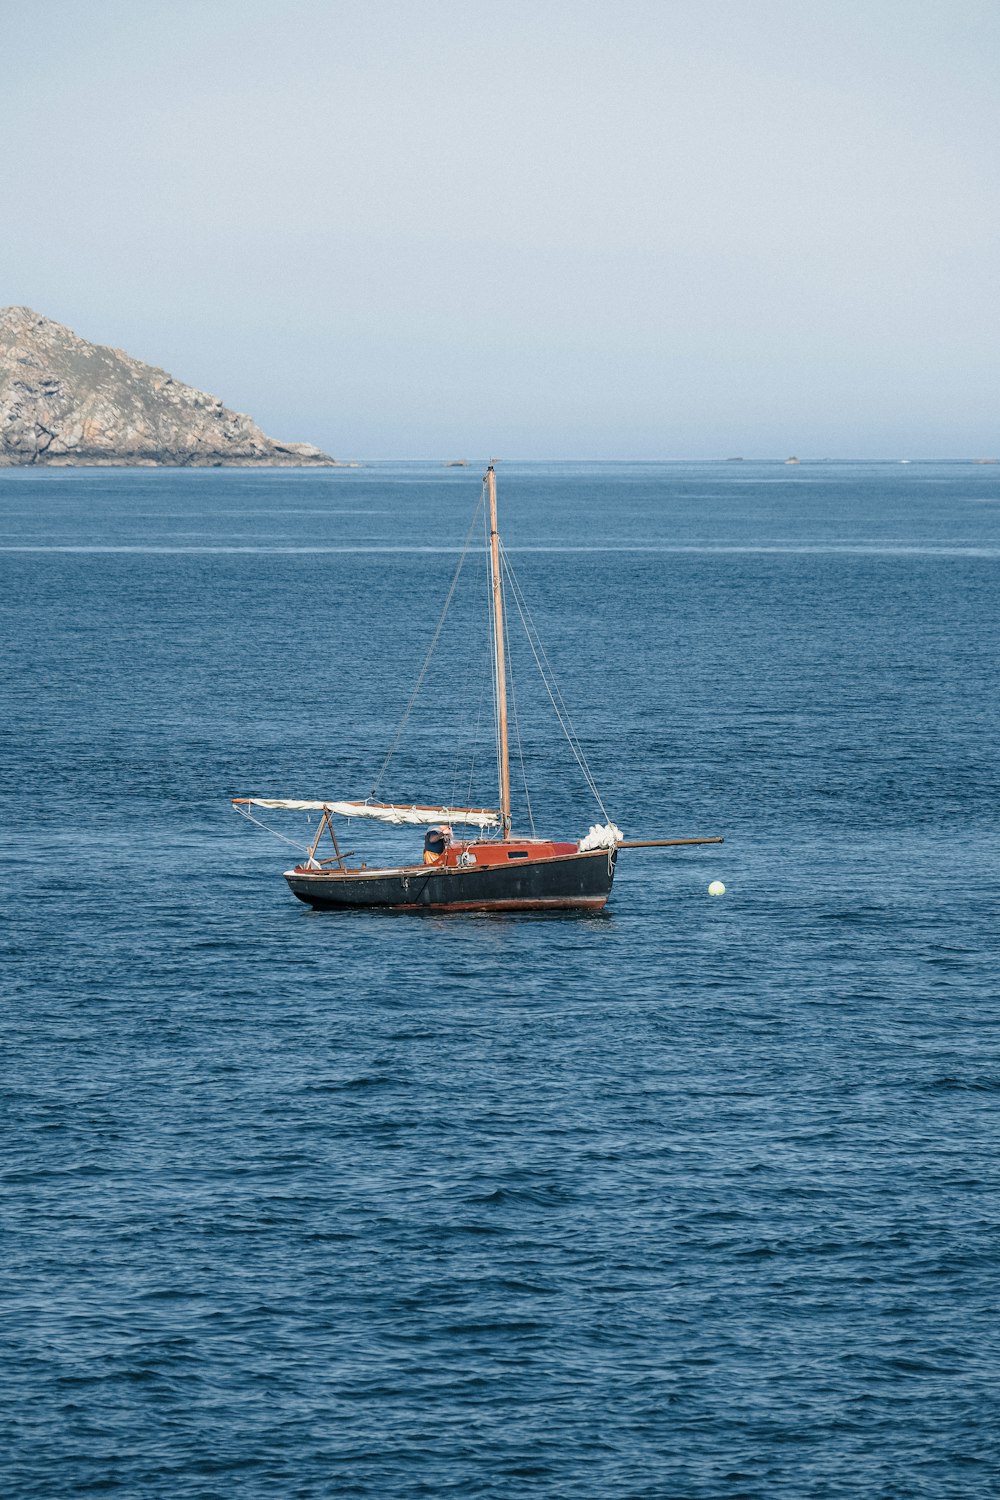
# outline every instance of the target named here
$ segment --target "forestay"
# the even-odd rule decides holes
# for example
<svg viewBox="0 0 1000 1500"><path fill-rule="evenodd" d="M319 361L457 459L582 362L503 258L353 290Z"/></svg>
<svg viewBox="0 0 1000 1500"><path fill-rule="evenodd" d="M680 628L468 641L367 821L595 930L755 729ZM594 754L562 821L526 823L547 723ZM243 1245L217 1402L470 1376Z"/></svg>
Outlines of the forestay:
<svg viewBox="0 0 1000 1500"><path fill-rule="evenodd" d="M367 818L394 825L428 826L443 823L471 825L480 829L496 828L500 826L499 811L479 808L451 808L439 806L403 805L367 802L246 798L233 799L233 805L272 810L314 811L347 818Z"/></svg>

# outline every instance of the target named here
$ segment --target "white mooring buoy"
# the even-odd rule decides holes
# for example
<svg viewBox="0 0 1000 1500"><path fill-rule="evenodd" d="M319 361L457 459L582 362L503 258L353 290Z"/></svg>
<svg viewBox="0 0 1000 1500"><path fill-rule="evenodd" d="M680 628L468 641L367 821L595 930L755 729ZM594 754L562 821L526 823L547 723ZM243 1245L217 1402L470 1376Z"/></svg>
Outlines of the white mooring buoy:
<svg viewBox="0 0 1000 1500"><path fill-rule="evenodd" d="M726 892L726 888L723 882L719 880L713 880L708 886L708 893L712 896L723 896Z"/></svg>

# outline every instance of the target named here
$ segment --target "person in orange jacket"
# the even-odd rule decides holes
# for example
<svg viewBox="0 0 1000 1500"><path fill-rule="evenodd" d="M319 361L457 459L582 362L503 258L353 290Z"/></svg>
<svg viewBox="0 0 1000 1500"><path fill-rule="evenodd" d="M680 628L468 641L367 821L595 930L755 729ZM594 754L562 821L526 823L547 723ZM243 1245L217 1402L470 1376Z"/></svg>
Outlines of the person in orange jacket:
<svg viewBox="0 0 1000 1500"><path fill-rule="evenodd" d="M425 836L423 856L423 864L428 865L436 865L444 862L445 853L452 831L449 825L430 828Z"/></svg>

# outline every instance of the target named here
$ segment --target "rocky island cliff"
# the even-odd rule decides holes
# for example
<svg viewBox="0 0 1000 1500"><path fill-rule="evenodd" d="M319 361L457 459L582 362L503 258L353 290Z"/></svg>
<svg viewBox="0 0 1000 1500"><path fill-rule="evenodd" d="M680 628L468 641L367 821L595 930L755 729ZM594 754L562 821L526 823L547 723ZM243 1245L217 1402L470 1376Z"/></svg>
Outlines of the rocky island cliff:
<svg viewBox="0 0 1000 1500"><path fill-rule="evenodd" d="M25 307L0 308L0 466L43 465L301 466L331 465L336 461L309 444L279 442L267 436L248 416L226 408L219 399L179 382L166 372L130 357L124 351L87 342L65 327Z"/></svg>

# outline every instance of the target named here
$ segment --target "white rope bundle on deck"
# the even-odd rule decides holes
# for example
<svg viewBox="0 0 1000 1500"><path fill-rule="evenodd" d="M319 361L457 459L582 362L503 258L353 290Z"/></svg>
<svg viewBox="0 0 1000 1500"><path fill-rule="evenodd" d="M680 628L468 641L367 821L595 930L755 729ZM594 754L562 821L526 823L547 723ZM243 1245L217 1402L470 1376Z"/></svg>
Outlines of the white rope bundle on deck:
<svg viewBox="0 0 1000 1500"><path fill-rule="evenodd" d="M605 825L596 824L591 826L586 836L578 842L578 848L580 852L605 848L611 849L616 847L625 840L622 831L612 821Z"/></svg>

